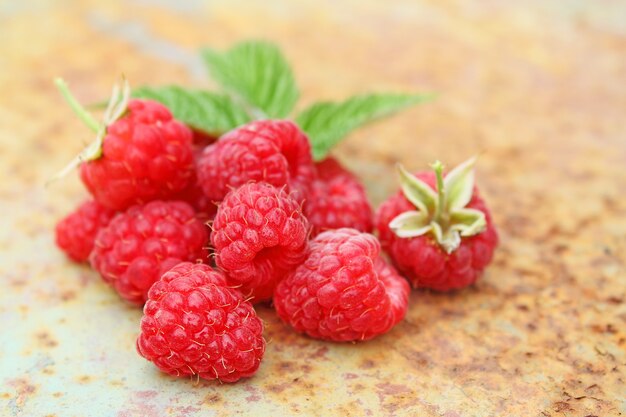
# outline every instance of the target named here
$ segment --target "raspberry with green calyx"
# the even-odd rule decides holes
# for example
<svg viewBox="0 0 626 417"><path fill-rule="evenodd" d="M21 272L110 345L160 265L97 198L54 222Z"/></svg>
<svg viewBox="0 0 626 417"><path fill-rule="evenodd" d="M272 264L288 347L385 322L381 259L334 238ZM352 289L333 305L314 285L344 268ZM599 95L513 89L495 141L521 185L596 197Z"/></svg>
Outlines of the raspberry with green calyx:
<svg viewBox="0 0 626 417"><path fill-rule="evenodd" d="M436 175L436 192L427 184L405 170L402 166L398 165L398 169L403 193L407 199L415 205L416 210L406 212L399 215L392 220L389 226L396 235L402 238L408 238L415 237L430 233L441 247L449 254L459 247L462 237L469 237L482 232L486 227L486 221L484 213L477 209L465 208L471 199L474 186L474 169L475 157L453 169L444 179L442 162L437 161L431 165Z"/></svg>
<svg viewBox="0 0 626 417"><path fill-rule="evenodd" d="M451 171L444 177L442 164L438 162L432 165L434 172L424 172L413 175L398 166L401 185L401 191L383 203L376 214L376 224L383 248L388 252L394 263L411 281L413 286L445 291L464 287L474 283L491 260L499 240L489 212L474 185L473 167L476 159L472 158Z"/></svg>
<svg viewBox="0 0 626 417"><path fill-rule="evenodd" d="M56 84L72 109L86 125L96 132L96 140L75 158L55 178L63 176L79 165L81 179L96 201L106 207L115 210L123 210L135 204L144 204L149 201L160 199L166 200L174 197L188 186L194 178L194 165L192 147L192 132L188 127L174 118L168 108L155 101L147 100L130 99L130 89L125 79L120 85L115 87L102 124L95 121L72 96L63 80L57 80Z"/></svg>

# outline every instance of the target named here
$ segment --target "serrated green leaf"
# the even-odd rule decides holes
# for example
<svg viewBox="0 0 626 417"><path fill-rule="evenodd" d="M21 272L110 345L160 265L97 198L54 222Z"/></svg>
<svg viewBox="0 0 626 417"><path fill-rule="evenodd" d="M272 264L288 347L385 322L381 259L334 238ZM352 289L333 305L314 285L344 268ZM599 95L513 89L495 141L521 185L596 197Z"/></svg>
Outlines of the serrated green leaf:
<svg viewBox="0 0 626 417"><path fill-rule="evenodd" d="M308 134L312 147L313 155L316 160L323 159L332 147L353 130L371 121L393 114L409 107L432 99L433 95L423 94L369 94L354 97L342 102L322 102L316 103L304 110L296 117L296 121L303 130Z"/></svg>
<svg viewBox="0 0 626 417"><path fill-rule="evenodd" d="M239 105L232 100L229 96L201 90L186 89L178 86L171 85L159 87L149 87L145 86L134 90L132 95L137 98L151 99L160 102L170 109L175 118L197 130L216 136L235 128L252 120L251 116Z"/></svg>
<svg viewBox="0 0 626 417"><path fill-rule="evenodd" d="M258 110L258 118L284 118L292 111L299 96L292 70L278 47L268 42L256 41L241 42L224 53L207 48L201 51L204 60L210 72L211 76L229 92L237 96Z"/></svg>

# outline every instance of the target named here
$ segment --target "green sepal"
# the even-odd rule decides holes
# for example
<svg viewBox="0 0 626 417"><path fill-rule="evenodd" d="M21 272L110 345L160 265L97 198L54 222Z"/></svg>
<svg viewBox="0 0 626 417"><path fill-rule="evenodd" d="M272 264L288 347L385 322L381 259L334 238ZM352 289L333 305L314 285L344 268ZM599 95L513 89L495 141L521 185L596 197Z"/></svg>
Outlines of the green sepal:
<svg viewBox="0 0 626 417"><path fill-rule="evenodd" d="M416 237L425 234L431 230L431 225L427 215L425 212L417 211L407 211L395 217L389 224L389 226L394 233L398 236L404 238Z"/></svg>
<svg viewBox="0 0 626 417"><path fill-rule="evenodd" d="M398 165L398 171L402 191L405 197L415 206L416 210L402 213L390 221L389 227L399 238L412 238L430 233L437 242L447 253L451 253L459 247L463 237L473 236L482 232L486 229L487 223L485 215L482 211L464 207L471 201L474 185L474 174L473 167L477 158L471 158L458 166L443 178L443 167L441 163L437 162L431 165L437 177L437 190L435 191L427 184Z"/></svg>
<svg viewBox="0 0 626 417"><path fill-rule="evenodd" d="M444 179L444 187L446 191L447 209L451 211L456 209L465 207L470 202L473 192L475 178L474 169L473 169L476 161L476 157L473 157L457 166L446 175Z"/></svg>
<svg viewBox="0 0 626 417"><path fill-rule="evenodd" d="M88 127L96 132L96 138L62 169L47 181L48 184L65 176L74 169L84 162L99 159L102 155L102 151L103 143L107 128L126 113L130 96L130 87L127 79L122 75L118 83L114 85L109 102L103 116L103 123L97 123L93 118L78 102L71 94L67 85L63 80L59 78L55 79L55 83L61 93L73 110L78 116Z"/></svg>
<svg viewBox="0 0 626 417"><path fill-rule="evenodd" d="M437 205L437 195L430 186L404 169L401 165L397 165L397 169L400 180L401 188L405 196L418 210L427 214L430 213L434 213Z"/></svg>
<svg viewBox="0 0 626 417"><path fill-rule="evenodd" d="M461 236L468 237L480 233L486 229L487 225L485 214L479 210L468 208L463 208L452 211L450 218L451 225L449 229L458 231Z"/></svg>

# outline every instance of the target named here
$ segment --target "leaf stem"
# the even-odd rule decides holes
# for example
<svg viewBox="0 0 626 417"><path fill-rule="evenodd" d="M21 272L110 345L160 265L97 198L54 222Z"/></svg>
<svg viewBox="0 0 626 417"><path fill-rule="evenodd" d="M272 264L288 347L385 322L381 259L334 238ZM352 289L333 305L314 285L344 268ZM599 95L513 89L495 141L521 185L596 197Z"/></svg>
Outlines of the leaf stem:
<svg viewBox="0 0 626 417"><path fill-rule="evenodd" d="M448 221L449 220L445 218L447 213L446 208L446 192L444 184L443 175L443 164L439 161L437 161L431 165L435 173L436 177L437 193L438 199L434 216L434 220L441 226L443 230L446 230Z"/></svg>
<svg viewBox="0 0 626 417"><path fill-rule="evenodd" d="M76 99L71 93L67 84L64 80L60 78L56 78L54 82L63 97L74 112L80 119L83 123L93 131L97 133L100 129L100 125L85 109Z"/></svg>

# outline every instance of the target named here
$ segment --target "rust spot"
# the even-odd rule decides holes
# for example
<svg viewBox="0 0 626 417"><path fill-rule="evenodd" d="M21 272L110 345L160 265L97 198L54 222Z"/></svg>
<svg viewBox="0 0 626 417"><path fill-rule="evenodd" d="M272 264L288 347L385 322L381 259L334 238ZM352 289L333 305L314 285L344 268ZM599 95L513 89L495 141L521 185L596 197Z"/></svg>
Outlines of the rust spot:
<svg viewBox="0 0 626 417"><path fill-rule="evenodd" d="M123 381L119 380L112 380L111 382L110 380L110 385L115 386L124 386L124 385Z"/></svg>
<svg viewBox="0 0 626 417"><path fill-rule="evenodd" d="M29 382L27 378L19 378L8 381L8 385L15 387L16 394L16 405L23 406L27 399L31 396L37 391L37 387Z"/></svg>
<svg viewBox="0 0 626 417"><path fill-rule="evenodd" d="M290 372L294 370L295 369L295 365L293 362L289 361L283 361L278 364L279 371L286 372Z"/></svg>
<svg viewBox="0 0 626 417"><path fill-rule="evenodd" d="M376 365L376 363L371 359L365 359L360 365L359 367L362 369L371 369L375 367Z"/></svg>
<svg viewBox="0 0 626 417"><path fill-rule="evenodd" d="M412 392L408 387L403 385L386 383L378 384L376 386L383 395L395 395L407 393Z"/></svg>
<svg viewBox="0 0 626 417"><path fill-rule="evenodd" d="M14 287L19 288L26 286L27 282L25 279L16 279L11 281L10 285Z"/></svg>
<svg viewBox="0 0 626 417"><path fill-rule="evenodd" d="M56 417L56 414L48 414L44 417Z"/></svg>
<svg viewBox="0 0 626 417"><path fill-rule="evenodd" d="M623 299L615 296L612 296L606 299L607 302L613 304L621 304L623 301Z"/></svg>
<svg viewBox="0 0 626 417"><path fill-rule="evenodd" d="M568 251L569 249L570 248L566 245L564 244L557 244L554 248L554 253L557 255L561 255Z"/></svg>
<svg viewBox="0 0 626 417"><path fill-rule="evenodd" d="M244 390L251 394L244 399L248 402L257 402L261 400L262 398L260 394L259 395L259 390L252 386L248 385L244 387Z"/></svg>
<svg viewBox="0 0 626 417"><path fill-rule="evenodd" d="M67 291L63 291L60 295L61 300L65 302L69 301L75 298L76 298L77 293L73 290L65 290Z"/></svg>
<svg viewBox="0 0 626 417"><path fill-rule="evenodd" d="M52 397L58 398L64 395L62 392L56 392L52 394L54 396Z"/></svg>
<svg viewBox="0 0 626 417"><path fill-rule="evenodd" d="M216 393L211 393L206 395L203 399L202 403L205 404L213 404L222 402L223 400L220 394Z"/></svg>
<svg viewBox="0 0 626 417"><path fill-rule="evenodd" d="M153 398L157 396L158 395L157 391L153 390L145 390L141 391L137 391L133 394L136 398L147 399Z"/></svg>
<svg viewBox="0 0 626 417"><path fill-rule="evenodd" d="M51 348L55 347L59 344L58 343L46 330L43 330L36 333L35 332L35 337L39 346L46 348Z"/></svg>
<svg viewBox="0 0 626 417"><path fill-rule="evenodd" d="M84 375L77 377L77 381L80 383L89 383L92 381L92 377L88 375Z"/></svg>
<svg viewBox="0 0 626 417"><path fill-rule="evenodd" d="M402 356L407 360L410 366L416 369L423 370L429 365L429 358L421 352L406 350L408 351L401 352Z"/></svg>
<svg viewBox="0 0 626 417"><path fill-rule="evenodd" d="M42 370L42 374L43 373L47 375L53 375L55 373L54 368L50 367L46 367Z"/></svg>
<svg viewBox="0 0 626 417"><path fill-rule="evenodd" d="M557 401L559 402L555 402L553 406L554 411L558 412L567 411L574 411L572 407L566 402L562 401Z"/></svg>
<svg viewBox="0 0 626 417"><path fill-rule="evenodd" d="M616 334L617 330L611 323L604 325L595 324L590 326L593 331L597 333L605 333Z"/></svg>
<svg viewBox="0 0 626 417"><path fill-rule="evenodd" d="M7 392L3 392L5 393L0 394L0 397L7 399L8 399L12 396Z"/></svg>
<svg viewBox="0 0 626 417"><path fill-rule="evenodd" d="M269 390L274 393L279 394L289 387L289 386L293 384L289 382L283 382L285 383L277 384L273 384L268 386ZM296 382L298 381L294 381L292 382Z"/></svg>
<svg viewBox="0 0 626 417"><path fill-rule="evenodd" d="M310 355L311 358L320 359L325 358L326 354L329 350L330 349L326 346L321 346L323 347L318 348L314 353Z"/></svg>

